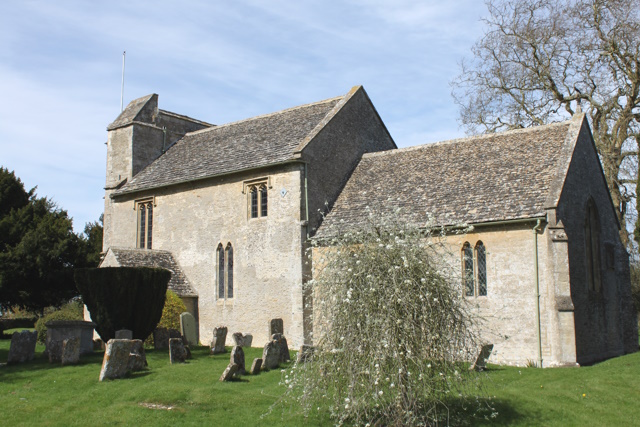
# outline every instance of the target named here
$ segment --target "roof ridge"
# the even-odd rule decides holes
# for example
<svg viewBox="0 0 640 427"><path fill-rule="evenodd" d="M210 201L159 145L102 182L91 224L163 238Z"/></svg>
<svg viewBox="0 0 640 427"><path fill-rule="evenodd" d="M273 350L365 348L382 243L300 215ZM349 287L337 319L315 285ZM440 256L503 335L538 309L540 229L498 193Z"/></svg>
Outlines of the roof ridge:
<svg viewBox="0 0 640 427"><path fill-rule="evenodd" d="M571 118L570 120L525 128L485 134L481 134L441 141L394 149L377 152L365 153L362 158L381 156L403 152L407 152L425 149L429 147L448 145L456 143L466 142L470 143L474 141L481 140L504 135L511 135L521 133L530 133L554 127L569 126L572 122Z"/></svg>
<svg viewBox="0 0 640 427"><path fill-rule="evenodd" d="M311 103L296 106L273 112L252 117L231 122L191 132L186 133L185 136L189 135L194 135L204 133L222 128L229 126L238 124L254 120L270 117L287 112L294 111L300 109L306 108L312 106L330 102L336 100L344 98L345 94L340 96L334 97L319 101Z"/></svg>

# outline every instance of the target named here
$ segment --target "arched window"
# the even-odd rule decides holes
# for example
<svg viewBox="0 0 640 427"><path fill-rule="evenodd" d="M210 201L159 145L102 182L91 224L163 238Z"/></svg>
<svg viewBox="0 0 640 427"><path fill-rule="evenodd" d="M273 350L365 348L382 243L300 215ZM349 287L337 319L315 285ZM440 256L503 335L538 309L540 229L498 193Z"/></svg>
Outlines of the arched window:
<svg viewBox="0 0 640 427"><path fill-rule="evenodd" d="M233 249L231 243L228 243L226 250L226 264L227 286L227 298L233 298Z"/></svg>
<svg viewBox="0 0 640 427"><path fill-rule="evenodd" d="M487 296L487 281L486 258L486 252L485 247L482 241L478 241L475 248L476 253L477 269L477 281L478 289L477 296Z"/></svg>
<svg viewBox="0 0 640 427"><path fill-rule="evenodd" d="M260 180L263 182L254 182L250 184L247 184L249 195L249 215L251 219L266 217L268 214L268 182Z"/></svg>
<svg viewBox="0 0 640 427"><path fill-rule="evenodd" d="M217 249L217 260L218 282L218 298L224 299L225 295L225 252L223 247L220 242Z"/></svg>
<svg viewBox="0 0 640 427"><path fill-rule="evenodd" d="M267 192L267 188L265 184L264 184L260 186L260 207L261 205L260 212L261 210L260 216L264 217L267 216L267 205L268 199Z"/></svg>
<svg viewBox="0 0 640 427"><path fill-rule="evenodd" d="M474 269L473 250L470 245L469 242L465 242L462 249L463 280L465 296L474 296Z"/></svg>
<svg viewBox="0 0 640 427"><path fill-rule="evenodd" d="M138 220L137 247L140 248L152 249L153 211L153 200L136 201Z"/></svg>
<svg viewBox="0 0 640 427"><path fill-rule="evenodd" d="M601 290L600 247L600 230L598 212L594 201L590 198L587 203L584 228L585 236L585 246L587 283L590 290L598 292Z"/></svg>

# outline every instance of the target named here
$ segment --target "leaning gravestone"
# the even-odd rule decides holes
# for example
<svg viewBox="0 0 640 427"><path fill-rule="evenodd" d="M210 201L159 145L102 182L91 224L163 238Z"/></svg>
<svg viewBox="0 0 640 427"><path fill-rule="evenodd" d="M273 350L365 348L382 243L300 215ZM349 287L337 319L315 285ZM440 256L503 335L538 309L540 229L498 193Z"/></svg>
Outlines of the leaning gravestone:
<svg viewBox="0 0 640 427"><path fill-rule="evenodd" d="M227 327L218 327L213 329L213 339L211 343L211 354L216 354L225 353L226 351L225 347L227 332L228 331Z"/></svg>
<svg viewBox="0 0 640 427"><path fill-rule="evenodd" d="M80 337L74 337L63 340L61 356L61 362L63 366L67 365L76 364L79 362L80 356Z"/></svg>
<svg viewBox="0 0 640 427"><path fill-rule="evenodd" d="M271 336L272 341L276 341L280 348L280 357L279 362L286 362L290 360L290 355L286 338L280 333L276 333Z"/></svg>
<svg viewBox="0 0 640 427"><path fill-rule="evenodd" d="M245 357L243 349L241 346L235 346L231 352L230 361L231 364L238 364L238 374L242 375L246 374L245 363Z"/></svg>
<svg viewBox="0 0 640 427"><path fill-rule="evenodd" d="M238 370L238 365L236 364L230 363L225 370L219 380L220 381L222 382L231 381Z"/></svg>
<svg viewBox="0 0 640 427"><path fill-rule="evenodd" d="M186 359L186 351L183 342L181 338L170 338L169 341L170 364L179 363L185 363Z"/></svg>
<svg viewBox="0 0 640 427"><path fill-rule="evenodd" d="M278 342L274 340L270 341L264 346L262 360L262 369L265 370L275 369L279 366L280 358L280 346Z"/></svg>
<svg viewBox="0 0 640 427"><path fill-rule="evenodd" d="M310 345L302 345L298 353L297 359L297 363L305 363L311 360L315 351L315 347Z"/></svg>
<svg viewBox="0 0 640 427"><path fill-rule="evenodd" d="M153 331L154 345L155 350L165 350L169 348L169 340L170 336L169 334L169 330L165 328L157 328Z"/></svg>
<svg viewBox="0 0 640 427"><path fill-rule="evenodd" d="M28 361L33 360L34 356L37 338L37 332L30 332L25 330L21 332L15 332L12 336L9 353L7 361L9 363L22 363Z"/></svg>
<svg viewBox="0 0 640 427"><path fill-rule="evenodd" d="M259 358L255 358L251 366L251 367L250 371L251 375L258 375L260 372L262 366L262 362L263 360Z"/></svg>
<svg viewBox="0 0 640 427"><path fill-rule="evenodd" d="M133 334L131 330L126 329L122 329L115 332L115 339L125 339L132 340L133 338Z"/></svg>
<svg viewBox="0 0 640 427"><path fill-rule="evenodd" d="M491 354L493 348L493 344L488 344L481 346L480 350L475 362L471 367L470 370L483 371L486 367L486 363Z"/></svg>
<svg viewBox="0 0 640 427"><path fill-rule="evenodd" d="M284 333L283 326L283 321L281 318L278 318L270 320L269 325L269 336L271 336L278 333L282 334Z"/></svg>
<svg viewBox="0 0 640 427"><path fill-rule="evenodd" d="M196 323L196 319L190 312L185 312L180 315L180 327L182 336L186 339L188 345L192 346L196 346L198 343Z"/></svg>
<svg viewBox="0 0 640 427"><path fill-rule="evenodd" d="M102 368L100 373L99 380L122 378L129 372L129 360L133 344L133 340L111 339L107 343L103 361Z"/></svg>

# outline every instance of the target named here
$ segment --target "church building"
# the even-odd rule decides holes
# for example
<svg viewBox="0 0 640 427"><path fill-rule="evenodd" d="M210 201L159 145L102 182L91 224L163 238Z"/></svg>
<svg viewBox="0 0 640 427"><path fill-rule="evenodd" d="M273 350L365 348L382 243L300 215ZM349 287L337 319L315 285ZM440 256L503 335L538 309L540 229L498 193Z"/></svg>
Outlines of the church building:
<svg viewBox="0 0 640 427"><path fill-rule="evenodd" d="M227 326L230 332L253 333L255 346L267 342L269 319L283 318L286 336L294 348L313 341L313 323L302 285L313 277L312 262L307 259L310 238L322 240L360 225L365 207L373 204L390 214L401 208L401 220L419 226L431 218L441 226L473 224L469 234L446 236L447 243L457 255L463 279L459 288L480 320L482 339L495 345L491 362L519 365L541 360L544 366L583 364L638 350L637 320L630 294L628 255L618 236L620 230L586 118L580 113L567 122L402 149L398 149L362 86L352 88L346 95L232 123L217 126L160 109L156 94L133 100L108 128L103 250L105 254L101 266L161 266L173 272L170 285L197 319L201 343L209 343L215 326Z"/></svg>

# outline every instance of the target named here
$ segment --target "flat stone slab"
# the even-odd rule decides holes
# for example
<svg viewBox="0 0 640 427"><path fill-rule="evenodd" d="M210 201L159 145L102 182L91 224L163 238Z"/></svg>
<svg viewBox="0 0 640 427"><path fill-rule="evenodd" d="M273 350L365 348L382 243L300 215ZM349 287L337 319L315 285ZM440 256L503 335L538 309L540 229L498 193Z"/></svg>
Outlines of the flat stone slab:
<svg viewBox="0 0 640 427"><path fill-rule="evenodd" d="M226 351L225 347L227 332L228 331L227 327L216 327L213 331L213 339L211 343L211 354L218 354L225 353Z"/></svg>
<svg viewBox="0 0 640 427"><path fill-rule="evenodd" d="M99 380L123 378L129 371L129 360L133 344L133 340L114 339L110 339L106 345L106 348L103 360L102 368L100 373Z"/></svg>
<svg viewBox="0 0 640 427"><path fill-rule="evenodd" d="M23 363L34 359L35 350L37 338L37 331L31 332L26 330L21 332L16 332L12 335L9 353L7 363L13 364L14 363Z"/></svg>
<svg viewBox="0 0 640 427"><path fill-rule="evenodd" d="M264 361L260 358L255 358L252 363L250 371L251 375L258 375L260 372L262 365L262 361Z"/></svg>
<svg viewBox="0 0 640 427"><path fill-rule="evenodd" d="M222 382L231 381L236 374L238 370L238 365L236 364L230 363L225 370L221 376L219 380L220 381Z"/></svg>
<svg viewBox="0 0 640 427"><path fill-rule="evenodd" d="M182 338L169 338L169 346L170 362L171 364L178 363L185 363L187 355L184 344Z"/></svg>
<svg viewBox="0 0 640 427"><path fill-rule="evenodd" d="M470 370L483 371L486 367L486 363L492 352L494 345L492 344L487 344L480 347L478 355L474 363L470 368Z"/></svg>
<svg viewBox="0 0 640 427"><path fill-rule="evenodd" d="M196 346L198 343L196 321L195 317L191 313L187 312L183 312L180 316L180 332L187 342L187 345L192 346Z"/></svg>
<svg viewBox="0 0 640 427"><path fill-rule="evenodd" d="M80 357L80 344L81 342L80 337L74 337L63 340L61 356L61 362L63 366L67 365L71 365L79 363Z"/></svg>

